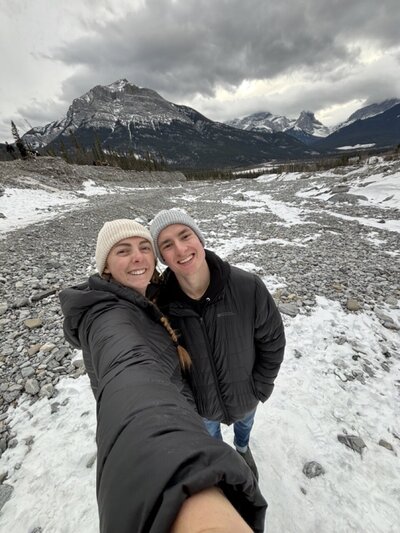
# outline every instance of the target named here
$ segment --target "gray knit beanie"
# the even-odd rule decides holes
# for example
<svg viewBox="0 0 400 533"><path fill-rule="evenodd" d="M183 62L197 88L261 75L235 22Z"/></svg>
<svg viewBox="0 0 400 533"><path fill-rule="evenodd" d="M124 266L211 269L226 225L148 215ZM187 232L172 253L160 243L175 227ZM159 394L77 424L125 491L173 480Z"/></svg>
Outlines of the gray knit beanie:
<svg viewBox="0 0 400 533"><path fill-rule="evenodd" d="M155 250L158 258L165 264L159 249L158 242L158 238L161 232L167 227L174 224L181 224L189 227L198 237L203 246L205 246L205 239L195 220L185 211L179 208L174 208L167 210L163 210L158 213L150 223L150 231L153 238Z"/></svg>
<svg viewBox="0 0 400 533"><path fill-rule="evenodd" d="M128 219L119 219L106 222L98 233L95 257L97 269L100 275L102 275L106 264L107 257L113 246L123 239L134 237L141 237L149 241L155 255L155 250L153 240L149 230L136 221Z"/></svg>

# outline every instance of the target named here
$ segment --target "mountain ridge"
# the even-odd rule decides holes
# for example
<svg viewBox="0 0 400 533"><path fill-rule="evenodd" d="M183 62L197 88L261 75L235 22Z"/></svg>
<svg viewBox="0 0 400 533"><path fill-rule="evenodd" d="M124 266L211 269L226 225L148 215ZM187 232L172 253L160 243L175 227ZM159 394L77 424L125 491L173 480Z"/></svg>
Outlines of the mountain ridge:
<svg viewBox="0 0 400 533"><path fill-rule="evenodd" d="M140 87L131 83L126 79L120 79L108 85L97 85L73 101L64 117L41 127L32 128L22 138L34 149L44 149L59 153L75 149L78 145L87 151L98 142L103 150L132 154L145 158L149 156L162 161L172 168L210 168L258 165L268 161L279 161L311 157L336 149L338 143L349 143L362 144L364 138L375 138L375 146L398 144L396 117L391 115L390 122L383 123L373 118L390 111L400 100L393 98L377 104L372 104L355 112L340 128L333 131L317 120L312 111L302 111L296 119L261 111L240 119L234 119L224 123L211 120L191 107L170 102L152 89ZM357 122L352 134L347 128ZM385 127L388 134L375 129Z"/></svg>
<svg viewBox="0 0 400 533"><path fill-rule="evenodd" d="M67 150L77 143L84 148L90 148L99 141L103 149L131 152L144 157L149 154L157 159L161 159L173 167L208 168L218 166L241 166L261 163L275 158L284 160L293 157L302 157L304 153L304 145L299 141L283 133L277 134L270 134L266 132L245 132L222 123L212 121L191 107L171 103L151 89L137 87L124 78L106 86L97 85L78 98L74 99L64 118L46 125L41 128L34 128L24 135L24 140L34 148L45 147L56 151Z"/></svg>

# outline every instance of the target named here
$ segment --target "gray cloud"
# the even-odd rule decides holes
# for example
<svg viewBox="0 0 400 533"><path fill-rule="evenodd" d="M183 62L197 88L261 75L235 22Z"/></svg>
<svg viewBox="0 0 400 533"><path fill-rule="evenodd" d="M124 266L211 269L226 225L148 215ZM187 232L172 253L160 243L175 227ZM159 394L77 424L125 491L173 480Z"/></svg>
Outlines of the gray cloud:
<svg viewBox="0 0 400 533"><path fill-rule="evenodd" d="M321 0L268 2L264 0L221 0L190 0L171 2L159 0L151 0L141 9L117 21L95 26L90 37L82 38L57 50L54 56L69 65L84 65L93 76L108 72L108 77L121 73L135 83L179 96L189 96L193 94L213 95L217 86L236 87L245 79L271 78L294 69L308 68L325 72L339 64L357 61L358 49L348 49L348 43L357 39L365 40L385 48L399 44L400 11L397 0L386 0L378 4L374 1Z"/></svg>
<svg viewBox="0 0 400 533"><path fill-rule="evenodd" d="M42 102L35 100L28 105L21 107L19 107L17 111L20 116L25 117L27 124L38 125L43 125L50 121L57 120L64 116L71 102L47 100Z"/></svg>
<svg viewBox="0 0 400 533"><path fill-rule="evenodd" d="M88 10L76 23L89 29L87 36L56 46L48 57L74 70L74 74L64 80L57 105L28 105L22 110L26 116L49 119L51 113L70 104L72 100L98 84L108 84L120 78L126 78L137 85L152 88L171 101L189 104L202 96L205 107L199 110L214 119L224 120L259 110L294 115L307 108L316 112L322 108L356 99L372 101L391 96L400 96L399 77L399 57L395 71L373 72L362 64L361 59L367 48L389 52L400 46L400 13L397 0L317 0L245 0L146 0L117 19L95 17L89 21ZM213 99L219 86L233 91L245 80L272 80L299 72L309 83L299 90L289 85L282 93L272 93L228 104ZM113 10L105 0L101 0L102 9ZM86 0L86 7L95 6L94 0Z"/></svg>

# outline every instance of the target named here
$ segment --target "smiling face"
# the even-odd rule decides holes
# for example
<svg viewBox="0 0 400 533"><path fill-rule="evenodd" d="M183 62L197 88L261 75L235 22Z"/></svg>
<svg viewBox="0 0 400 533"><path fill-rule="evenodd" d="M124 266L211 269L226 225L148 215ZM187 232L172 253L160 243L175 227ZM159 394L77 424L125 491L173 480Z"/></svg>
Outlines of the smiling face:
<svg viewBox="0 0 400 533"><path fill-rule="evenodd" d="M197 235L187 226L180 224L172 224L159 233L158 244L163 259L170 269L174 272L178 279L185 278L194 277L205 269L208 269L205 257L205 250Z"/></svg>
<svg viewBox="0 0 400 533"><path fill-rule="evenodd" d="M114 280L123 285L134 289L144 295L155 270L155 257L150 242L142 237L130 237L122 240L113 246L107 257L104 273L109 274Z"/></svg>

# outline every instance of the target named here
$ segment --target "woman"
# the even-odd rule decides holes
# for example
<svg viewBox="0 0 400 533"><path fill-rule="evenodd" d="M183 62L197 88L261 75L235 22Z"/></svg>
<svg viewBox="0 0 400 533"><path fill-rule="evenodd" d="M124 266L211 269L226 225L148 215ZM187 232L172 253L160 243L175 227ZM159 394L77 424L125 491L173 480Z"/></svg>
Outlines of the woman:
<svg viewBox="0 0 400 533"><path fill-rule="evenodd" d="M60 298L63 312L65 337L75 347L81 349L97 404L97 492L101 533L157 533L236 532L263 531L266 504L248 467L233 449L209 436L200 417L195 413L181 375L181 368L187 369L190 364L188 354L178 346L177 339L167 320L152 302L145 297L146 290L155 272L154 246L149 231L135 221L124 219L107 222L99 232L96 250L97 275L91 276L87 283L61 291Z"/></svg>

